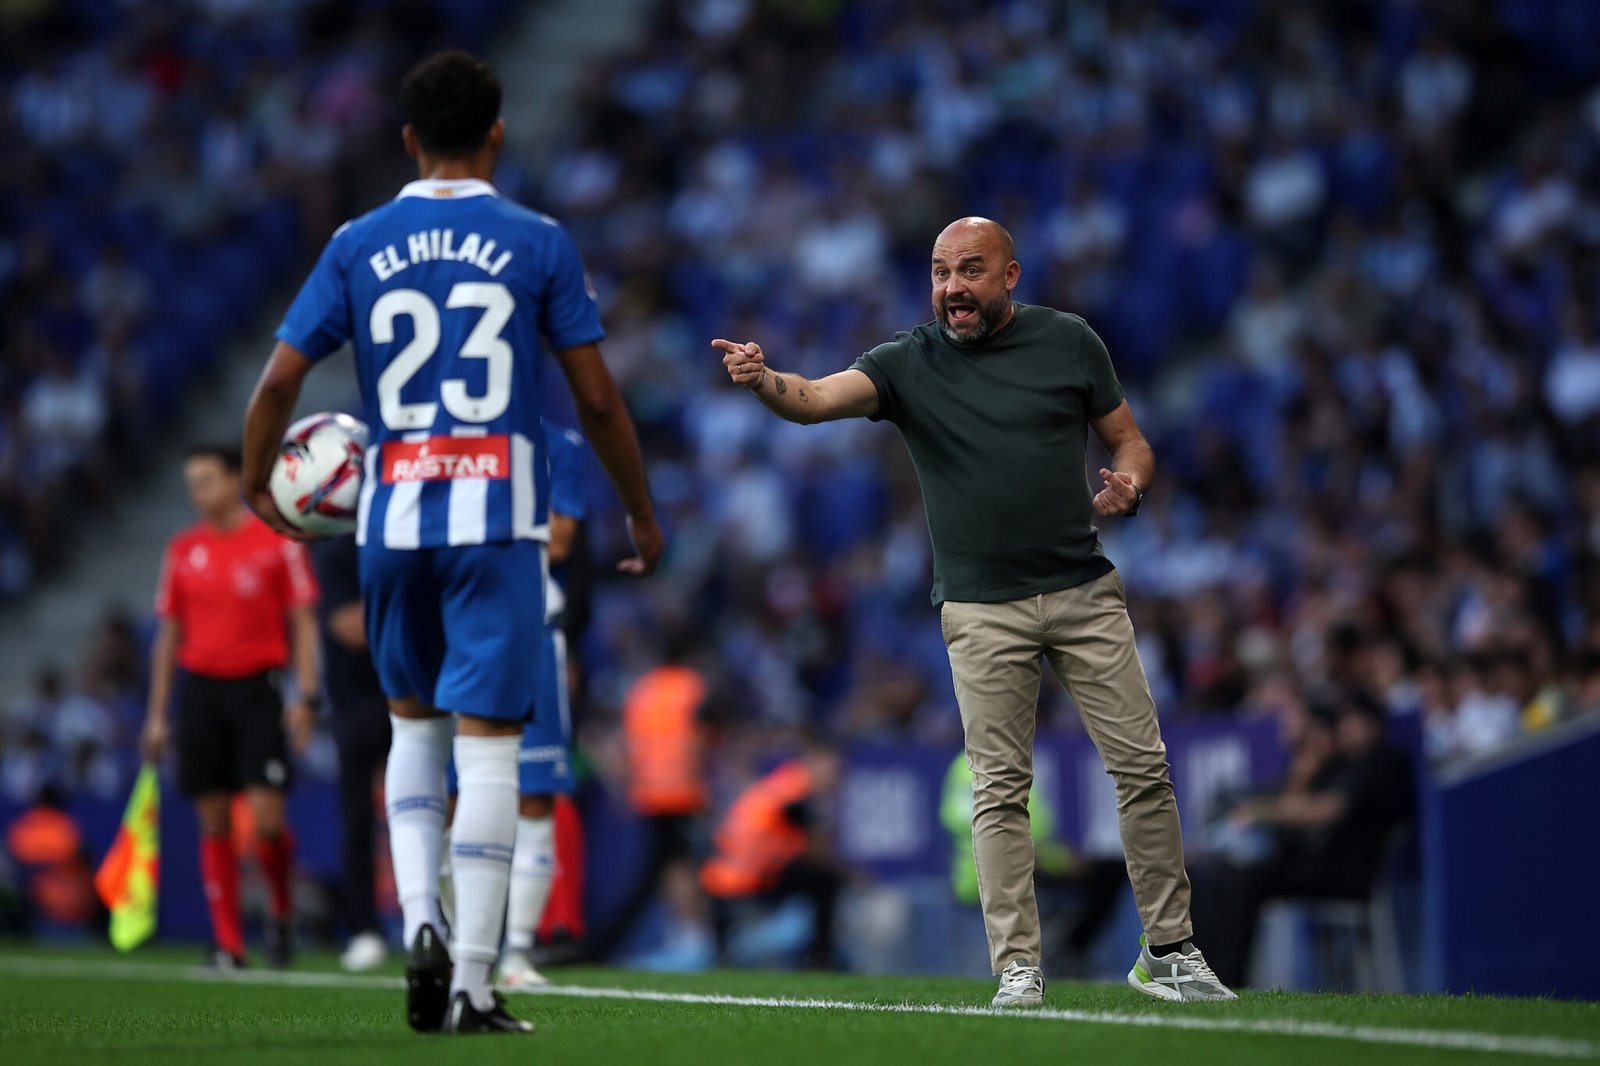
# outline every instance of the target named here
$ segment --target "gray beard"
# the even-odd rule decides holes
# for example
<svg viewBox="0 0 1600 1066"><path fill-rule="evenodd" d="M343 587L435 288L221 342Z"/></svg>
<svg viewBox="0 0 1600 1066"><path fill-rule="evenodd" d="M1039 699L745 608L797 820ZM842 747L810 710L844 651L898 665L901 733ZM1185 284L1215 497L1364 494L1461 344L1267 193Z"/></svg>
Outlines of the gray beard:
<svg viewBox="0 0 1600 1066"><path fill-rule="evenodd" d="M993 330L993 325L1011 305L1008 301L998 316L991 317L985 308L979 307L979 319L969 335L963 336L957 333L949 323L947 314L942 318L940 324L942 332L955 343L976 343L986 338Z"/></svg>

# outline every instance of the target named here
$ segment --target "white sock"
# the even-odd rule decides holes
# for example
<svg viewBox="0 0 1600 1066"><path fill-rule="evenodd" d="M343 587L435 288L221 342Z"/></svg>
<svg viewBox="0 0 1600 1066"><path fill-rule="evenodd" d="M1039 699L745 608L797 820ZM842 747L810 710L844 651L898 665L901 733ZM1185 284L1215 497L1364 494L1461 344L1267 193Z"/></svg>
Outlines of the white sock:
<svg viewBox="0 0 1600 1066"><path fill-rule="evenodd" d="M437 881L445 818L445 770L455 723L450 717L414 719L391 715L392 740L385 771L385 794L395 888L403 911L405 944L409 947L423 924L433 924L441 936L444 932L439 908Z"/></svg>
<svg viewBox="0 0 1600 1066"><path fill-rule="evenodd" d="M506 942L510 949L527 951L532 948L535 932L550 894L554 871L554 826L552 817L534 819L518 817L514 853L512 862L506 925Z"/></svg>
<svg viewBox="0 0 1600 1066"><path fill-rule="evenodd" d="M451 828L447 824L441 836L441 862L438 873L438 891L440 907L444 920L453 930L456 918L453 872L450 853L451 837Z"/></svg>
<svg viewBox="0 0 1600 1066"><path fill-rule="evenodd" d="M451 853L455 887L457 920L452 942L455 966L450 995L465 991L477 1009L487 1011L494 1005L488 979L489 970L497 958L505 914L516 831L520 735L501 736L456 736L454 750L458 781L458 801L452 829Z"/></svg>

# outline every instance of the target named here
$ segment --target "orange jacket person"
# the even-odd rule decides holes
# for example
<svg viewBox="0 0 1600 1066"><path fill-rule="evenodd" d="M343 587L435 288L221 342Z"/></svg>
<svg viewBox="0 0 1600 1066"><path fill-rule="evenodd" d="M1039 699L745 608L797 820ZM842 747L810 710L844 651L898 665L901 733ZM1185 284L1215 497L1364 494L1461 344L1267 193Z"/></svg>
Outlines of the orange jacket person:
<svg viewBox="0 0 1600 1066"><path fill-rule="evenodd" d="M753 899L778 900L798 894L814 906L813 934L806 961L815 968L833 967L833 918L837 895L844 879L827 852L826 815L837 783L839 763L836 751L823 743L812 742L803 758L786 762L748 786L732 804L715 834L716 854L701 868L701 884L713 899L713 915L719 958L727 960L736 901Z"/></svg>
<svg viewBox="0 0 1600 1066"><path fill-rule="evenodd" d="M675 925L690 929L703 923L703 900L696 885L692 840L695 819L706 810L708 802L704 779L705 711L711 690L702 672L683 663L689 648L690 633L669 633L664 664L647 671L632 684L624 700L622 722L627 761L629 805L648 827L649 853L643 870L614 916L591 942L591 955L601 960L621 943L660 887Z"/></svg>

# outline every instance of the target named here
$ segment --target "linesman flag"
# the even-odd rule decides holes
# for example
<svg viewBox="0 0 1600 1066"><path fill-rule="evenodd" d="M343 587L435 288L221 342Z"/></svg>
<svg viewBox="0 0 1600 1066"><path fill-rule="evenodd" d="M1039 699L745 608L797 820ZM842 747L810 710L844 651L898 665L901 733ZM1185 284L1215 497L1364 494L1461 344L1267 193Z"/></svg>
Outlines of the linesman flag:
<svg viewBox="0 0 1600 1066"><path fill-rule="evenodd" d="M136 781L115 840L94 879L98 895L111 912L110 941L118 951L129 951L153 935L157 919L157 893L159 878L159 837L160 791L156 765L146 762Z"/></svg>

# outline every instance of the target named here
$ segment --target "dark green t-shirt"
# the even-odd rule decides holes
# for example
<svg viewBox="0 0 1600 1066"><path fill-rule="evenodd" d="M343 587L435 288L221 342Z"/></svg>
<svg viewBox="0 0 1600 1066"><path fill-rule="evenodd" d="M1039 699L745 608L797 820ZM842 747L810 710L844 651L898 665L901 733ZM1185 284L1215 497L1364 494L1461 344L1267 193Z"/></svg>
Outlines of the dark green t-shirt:
<svg viewBox="0 0 1600 1066"><path fill-rule="evenodd" d="M1087 421L1115 409L1125 398L1103 343L1080 316L1019 302L1011 323L976 345L953 342L931 321L863 354L853 365L876 384L880 418L896 423L916 468L923 495L934 555L933 601L1000 602L1077 586L1110 571L1095 530L1086 466Z"/></svg>

